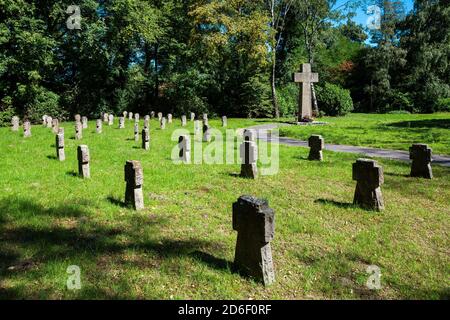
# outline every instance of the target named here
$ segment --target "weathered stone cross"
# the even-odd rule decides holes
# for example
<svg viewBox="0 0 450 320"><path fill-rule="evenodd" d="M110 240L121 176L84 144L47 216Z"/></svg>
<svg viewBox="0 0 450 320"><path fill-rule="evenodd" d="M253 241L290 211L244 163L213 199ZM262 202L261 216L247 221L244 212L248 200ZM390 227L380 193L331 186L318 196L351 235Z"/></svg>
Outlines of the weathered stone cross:
<svg viewBox="0 0 450 320"><path fill-rule="evenodd" d="M319 77L318 73L311 73L311 64L303 64L302 69L303 73L294 73L294 83L302 83L301 95L299 98L299 106L298 121L300 122L306 118L312 118L312 99L311 84L319 81Z"/></svg>
<svg viewBox="0 0 450 320"><path fill-rule="evenodd" d="M267 285L272 284L275 280L274 268L272 259L271 242L273 240L275 232L275 213L269 206L267 201L249 196L242 196L233 205L233 210L232 219L233 229L239 232L238 233L235 253L234 268L246 275L253 277Z"/></svg>
<svg viewBox="0 0 450 320"><path fill-rule="evenodd" d="M354 204L367 209L378 211L384 210L384 203L381 188L381 186L384 182L384 177L383 168L375 160L365 159L358 159L353 165L353 180L357 181L354 199Z"/></svg>
<svg viewBox="0 0 450 320"><path fill-rule="evenodd" d="M135 210L140 210L144 209L144 202L143 189L142 189L144 177L143 176L143 171L141 163L138 161L127 161L124 169L125 175L126 186L125 199L125 204L133 206ZM148 130L147 128L143 130Z"/></svg>

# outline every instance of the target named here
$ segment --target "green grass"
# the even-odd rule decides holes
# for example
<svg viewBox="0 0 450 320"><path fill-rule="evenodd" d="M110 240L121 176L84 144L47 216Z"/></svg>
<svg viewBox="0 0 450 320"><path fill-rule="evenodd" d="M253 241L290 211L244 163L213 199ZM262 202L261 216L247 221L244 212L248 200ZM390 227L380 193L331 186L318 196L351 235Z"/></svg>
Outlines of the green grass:
<svg viewBox="0 0 450 320"><path fill-rule="evenodd" d="M281 128L280 135L305 140L312 134L321 134L325 139L326 143L361 146L365 146L398 150L408 150L413 143L428 143L436 154L450 155L450 113L438 113L429 115L419 114L351 114L344 117L325 117L318 120L330 123L325 126L313 126L309 127L299 126L293 126Z"/></svg>
<svg viewBox="0 0 450 320"><path fill-rule="evenodd" d="M351 167L357 155L325 152L325 161L321 163L306 161L308 149L280 146L280 174L251 181L235 177L240 165L176 165L169 159L174 143L170 141L172 129L179 126L178 120L165 131L158 130L156 121L151 122L151 150L147 152L139 148L140 144L133 141L133 126L128 120L125 131L106 126L102 135L95 134L95 122L90 122L82 141L71 140L74 135L74 123L66 123L66 161L61 163L54 159L54 136L49 129L34 125L31 139L22 139L22 133L13 133L7 127L0 130L0 298L21 299L101 299L335 299L384 298L389 299L448 298L449 252L449 227L450 169L434 166L435 179L431 181L408 178L409 168L407 163L382 160L386 183L382 186L387 209L381 213L365 211L351 205L355 184L352 180ZM276 283L268 288L230 271L237 234L232 229L232 203L244 193L267 199L276 216L276 233L272 246L276 275ZM123 169L126 160L141 160L144 170L144 190L146 209L140 213L121 206L125 188ZM74 175L77 169L76 148L79 143L90 146L92 179L84 181ZM380 266L382 274L382 290L369 291L364 284L368 278L365 269L370 265ZM82 290L68 291L66 268L77 264L81 269ZM248 120L229 119L229 128L239 128L260 122ZM220 122L212 119L211 126L218 127Z"/></svg>

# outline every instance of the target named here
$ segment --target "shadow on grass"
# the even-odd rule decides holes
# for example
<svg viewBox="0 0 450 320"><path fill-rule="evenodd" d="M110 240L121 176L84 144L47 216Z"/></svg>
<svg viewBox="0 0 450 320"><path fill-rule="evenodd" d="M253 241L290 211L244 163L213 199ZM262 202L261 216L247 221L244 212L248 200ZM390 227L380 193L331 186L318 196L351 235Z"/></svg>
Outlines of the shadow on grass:
<svg viewBox="0 0 450 320"><path fill-rule="evenodd" d="M292 157L294 160L309 161L308 156L304 156L295 155Z"/></svg>
<svg viewBox="0 0 450 320"><path fill-rule="evenodd" d="M74 170L66 172L66 175L78 178L79 176L79 174L75 171Z"/></svg>
<svg viewBox="0 0 450 320"><path fill-rule="evenodd" d="M386 125L389 127L413 128L435 128L450 129L450 119L431 119L427 120L423 120L405 121L393 123Z"/></svg>
<svg viewBox="0 0 450 320"><path fill-rule="evenodd" d="M349 209L360 208L352 203L348 203L340 202L334 200L326 199L318 199L313 202L316 203L327 205L332 205L336 207L345 209Z"/></svg>
<svg viewBox="0 0 450 320"><path fill-rule="evenodd" d="M50 208L47 208L31 200L25 199L17 199L14 197L3 199L0 204L0 224L11 220L11 217L22 218L22 217L45 216L53 218L70 217L80 217L88 215L88 213L81 210L80 207L92 205L87 201L75 202L69 205L63 205ZM17 216L12 214L17 213Z"/></svg>
<svg viewBox="0 0 450 320"><path fill-rule="evenodd" d="M246 181L252 181L253 179L248 177L244 177L239 173L234 172L232 173L224 173L224 175L235 178L240 179Z"/></svg>
<svg viewBox="0 0 450 320"><path fill-rule="evenodd" d="M18 284L12 287L0 287L0 298L19 299L34 297L45 298L47 294L49 298L54 291L43 292L53 286L51 280L38 286L35 280L45 277L46 269L39 266L60 265L64 269L73 262L85 261L83 272L86 278L91 280L91 285L77 293L76 298L94 298L98 299L116 297L133 298L132 288L128 288L129 280L124 276L117 281L124 281L122 288L107 292L99 288L108 286L111 280L108 275L110 270L116 270L118 262L131 251L141 261L147 263L147 254L150 253L158 259L186 257L197 251L221 251L222 243L192 238L178 239L157 238L149 240L142 238L142 227L153 228L156 235L164 222L160 219L130 219L122 221L119 228L87 218L91 215L81 206L71 207L63 206L48 209L28 200L14 198L3 200L0 205L0 278L6 280L14 278ZM43 216L35 226L30 218L36 216ZM26 282L26 290L19 290ZM65 219L54 219L59 217L68 217ZM173 272L178 272L175 267ZM139 269L139 265L133 267ZM66 293L69 297L71 292Z"/></svg>
<svg viewBox="0 0 450 320"><path fill-rule="evenodd" d="M125 202L113 196L108 196L107 199L110 203L114 205L122 208L126 208L128 207Z"/></svg>
<svg viewBox="0 0 450 320"><path fill-rule="evenodd" d="M215 257L207 253L199 251L196 251L191 254L192 257L201 262L215 269L220 270L225 270L232 271L233 269L233 264L227 260Z"/></svg>
<svg viewBox="0 0 450 320"><path fill-rule="evenodd" d="M233 262L228 261L224 259L218 258L208 253L203 252L199 251L192 252L190 256L213 269L221 271L229 272L233 274L236 274L243 278L248 280L252 280L258 283L261 283L261 280L256 279L250 276L244 271L235 266Z"/></svg>
<svg viewBox="0 0 450 320"><path fill-rule="evenodd" d="M51 160L57 160L57 157L54 155L48 155L47 158Z"/></svg>
<svg viewBox="0 0 450 320"><path fill-rule="evenodd" d="M402 174L390 172L384 172L384 175L396 177L400 177L407 178L411 177L410 174Z"/></svg>
<svg viewBox="0 0 450 320"><path fill-rule="evenodd" d="M232 172L234 173L226 173L224 174L230 177L239 178L246 179L242 177L241 178L240 173Z"/></svg>

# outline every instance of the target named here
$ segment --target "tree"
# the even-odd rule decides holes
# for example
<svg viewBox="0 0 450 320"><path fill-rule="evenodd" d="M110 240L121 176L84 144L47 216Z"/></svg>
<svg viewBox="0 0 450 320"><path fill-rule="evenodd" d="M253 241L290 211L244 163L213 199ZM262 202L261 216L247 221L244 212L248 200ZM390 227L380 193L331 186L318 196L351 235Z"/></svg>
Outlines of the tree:
<svg viewBox="0 0 450 320"><path fill-rule="evenodd" d="M330 28L331 20L340 18L339 11L333 11L332 8L335 4L337 0L297 0L295 8L299 26L301 30L308 58L308 62L312 65L314 65L314 57L319 40L321 35L326 29ZM315 114L318 115L318 105L314 85L311 83L312 91L312 95Z"/></svg>
<svg viewBox="0 0 450 320"><path fill-rule="evenodd" d="M439 99L450 98L450 70L449 66L450 58L450 8L447 1L439 0L416 0L414 10L400 26L402 33L401 41L401 46L407 53L406 59L408 67L406 67L403 87L404 91L410 92L417 109L426 112L433 112L439 110Z"/></svg>
<svg viewBox="0 0 450 320"><path fill-rule="evenodd" d="M402 3L396 0L379 0L377 5L381 8L381 25L380 29L371 30L371 41L375 46L367 51L363 61L364 69L362 72L368 75L368 80L362 90L369 96L368 106L366 110L373 112L383 112L390 111L390 102L394 96L398 93L397 83L400 83L401 72L406 63L405 57L406 53L399 45L399 33L398 24L404 17L404 11Z"/></svg>
<svg viewBox="0 0 450 320"><path fill-rule="evenodd" d="M280 45L282 40L284 36L285 27L285 23L286 19L295 0L266 0L266 7L269 13L270 17L270 26L272 29L270 45L271 61L271 68L270 81L271 85L272 101L275 117L278 118L280 117L280 113L277 98L276 85L277 63L277 53L280 49Z"/></svg>
<svg viewBox="0 0 450 320"><path fill-rule="evenodd" d="M249 116L265 116L269 115L267 104L266 88L269 89L268 69L269 65L269 56L267 45L270 39L270 32L269 19L261 7L260 3L248 0L230 0L226 1L214 0L199 4L193 7L190 14L194 19L195 25L193 40L194 45L202 48L202 53L196 59L203 61L203 65L209 65L210 71L214 73L214 81L219 87L217 92L211 96L211 101L221 99L219 110L226 109L230 112L236 114L240 113Z"/></svg>
<svg viewBox="0 0 450 320"><path fill-rule="evenodd" d="M339 31L342 32L340 33L350 40L354 42L360 43L364 43L368 38L367 34L365 33L363 28L362 26L357 24L353 21L349 19L348 19L346 23L339 27Z"/></svg>

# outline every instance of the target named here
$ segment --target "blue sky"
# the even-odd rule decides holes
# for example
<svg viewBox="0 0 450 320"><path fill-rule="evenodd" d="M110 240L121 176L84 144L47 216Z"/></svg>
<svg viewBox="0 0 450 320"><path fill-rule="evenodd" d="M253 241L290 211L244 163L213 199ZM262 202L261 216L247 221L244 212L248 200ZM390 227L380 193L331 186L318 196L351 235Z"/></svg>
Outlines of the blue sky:
<svg viewBox="0 0 450 320"><path fill-rule="evenodd" d="M368 18L368 16L366 13L366 7L362 8L360 8L357 13L357 15L353 20L356 22L365 26ZM405 11L406 13L410 11L413 7L414 0L403 0L404 8L405 6ZM336 4L336 8L337 7L344 4L350 0L337 0ZM375 4L375 1L371 0L366 0L369 6L370 5Z"/></svg>

